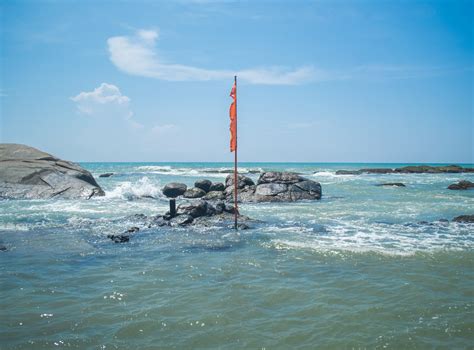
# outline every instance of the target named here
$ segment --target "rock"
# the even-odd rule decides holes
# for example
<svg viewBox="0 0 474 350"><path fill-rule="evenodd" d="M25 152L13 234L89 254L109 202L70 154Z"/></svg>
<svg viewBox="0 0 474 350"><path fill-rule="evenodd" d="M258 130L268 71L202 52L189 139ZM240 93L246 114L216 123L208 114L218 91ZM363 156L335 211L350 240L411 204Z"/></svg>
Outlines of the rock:
<svg viewBox="0 0 474 350"><path fill-rule="evenodd" d="M257 185L255 192L256 195L263 196L274 196L280 193L285 192L288 190L288 186L286 184L276 183L264 183Z"/></svg>
<svg viewBox="0 0 474 350"><path fill-rule="evenodd" d="M202 216L211 215L216 211L214 207L206 201L202 200L194 202L183 203L178 206L177 211L178 215L189 215L195 218Z"/></svg>
<svg viewBox="0 0 474 350"><path fill-rule="evenodd" d="M223 191L209 191L206 195L202 197L202 199L207 200L221 200L225 199L225 195Z"/></svg>
<svg viewBox="0 0 474 350"><path fill-rule="evenodd" d="M209 192L214 191L224 191L225 189L225 187L223 183L212 183L209 189Z"/></svg>
<svg viewBox="0 0 474 350"><path fill-rule="evenodd" d="M239 184L238 197L238 202L290 202L300 200L316 200L321 198L322 191L319 183L305 178L296 173L280 172L266 172L261 174L257 185L245 185L244 180ZM234 198L234 190L233 186L227 186L224 192L227 201L233 202Z"/></svg>
<svg viewBox="0 0 474 350"><path fill-rule="evenodd" d="M89 171L72 162L62 160L51 155L29 146L17 144L0 144L0 199L43 199L55 197L69 199L88 199L95 196L102 196L105 194Z"/></svg>
<svg viewBox="0 0 474 350"><path fill-rule="evenodd" d="M105 173L98 176L101 178L106 178L110 177L114 175L114 173Z"/></svg>
<svg viewBox="0 0 474 350"><path fill-rule="evenodd" d="M239 188L243 188L246 186L250 186L255 185L255 184L251 178L239 174L238 177L238 183L237 187ZM234 175L232 174L233 175L228 175L226 178L225 184L226 188L232 187L233 189L234 185Z"/></svg>
<svg viewBox="0 0 474 350"><path fill-rule="evenodd" d="M303 200L320 200L322 193L321 185L314 181L308 180L297 183L293 184L290 188L290 197L292 201Z"/></svg>
<svg viewBox="0 0 474 350"><path fill-rule="evenodd" d="M193 222L194 218L193 216L185 214L183 214L175 217L170 220L170 225L173 226L185 226L190 224Z"/></svg>
<svg viewBox="0 0 474 350"><path fill-rule="evenodd" d="M460 216L454 217L452 221L462 223L474 223L474 215L462 215Z"/></svg>
<svg viewBox="0 0 474 350"><path fill-rule="evenodd" d="M337 170L336 173L336 175L358 175L362 174L362 171L360 170Z"/></svg>
<svg viewBox="0 0 474 350"><path fill-rule="evenodd" d="M396 182L392 183L382 183L374 185L376 186L389 186L402 187L406 187L406 185L402 183Z"/></svg>
<svg viewBox="0 0 474 350"><path fill-rule="evenodd" d="M122 243L129 242L129 236L125 235L107 235L107 238L109 238L115 242L116 243Z"/></svg>
<svg viewBox="0 0 474 350"><path fill-rule="evenodd" d="M462 180L457 183L449 185L448 188L448 189L453 190L466 190L470 188L474 188L474 183L470 181L464 180Z"/></svg>
<svg viewBox="0 0 474 350"><path fill-rule="evenodd" d="M171 216L166 216L166 213L164 216L160 216L154 219L151 226L154 224L155 225L161 227L166 226L170 226L170 220L172 219Z"/></svg>
<svg viewBox="0 0 474 350"><path fill-rule="evenodd" d="M188 198L198 198L202 197L206 195L206 192L199 188L195 187L186 190L183 195L183 197Z"/></svg>
<svg viewBox="0 0 474 350"><path fill-rule="evenodd" d="M3 245L0 244L0 251L7 251L7 247Z"/></svg>
<svg viewBox="0 0 474 350"><path fill-rule="evenodd" d="M275 183L284 184L293 184L302 181L307 180L295 173L283 172L263 172L265 173L261 174L258 180L257 184Z"/></svg>
<svg viewBox="0 0 474 350"><path fill-rule="evenodd" d="M165 185L163 189L162 190L163 194L167 197L174 198L184 194L186 192L187 188L186 184L180 183L170 183L166 185Z"/></svg>
<svg viewBox="0 0 474 350"><path fill-rule="evenodd" d="M209 180L205 179L203 180L199 180L195 182L194 186L202 190L206 193L210 191L210 186L211 188L212 182Z"/></svg>
<svg viewBox="0 0 474 350"><path fill-rule="evenodd" d="M140 230L139 227L130 227L127 231L127 233L131 233L138 232Z"/></svg>
<svg viewBox="0 0 474 350"><path fill-rule="evenodd" d="M360 172L362 173L379 174L386 174L393 173L394 171L393 169L387 168L368 168L364 169L361 169Z"/></svg>

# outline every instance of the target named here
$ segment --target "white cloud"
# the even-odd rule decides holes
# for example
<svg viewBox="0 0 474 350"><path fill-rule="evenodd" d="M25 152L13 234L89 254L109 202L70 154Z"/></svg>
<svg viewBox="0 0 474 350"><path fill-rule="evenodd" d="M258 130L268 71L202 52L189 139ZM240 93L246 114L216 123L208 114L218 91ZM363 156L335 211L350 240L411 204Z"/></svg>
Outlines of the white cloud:
<svg viewBox="0 0 474 350"><path fill-rule="evenodd" d="M158 56L155 48L159 35L158 30L142 30L137 30L134 36L118 36L109 38L107 42L111 60L118 69L129 74L171 81L200 81L230 79L235 75L248 82L254 84L285 85L292 85L299 84L311 81L325 79L325 74L321 71L316 71L312 66L301 67L294 70L290 70L280 67L275 67L253 68L237 71L229 70L217 70L205 69L186 65L166 62L162 61Z"/></svg>
<svg viewBox="0 0 474 350"><path fill-rule="evenodd" d="M153 133L158 135L161 134L168 132L172 130L176 130L177 128L177 126L173 124L165 124L161 125L155 125L151 130Z"/></svg>
<svg viewBox="0 0 474 350"><path fill-rule="evenodd" d="M133 119L133 113L130 106L130 98L122 94L117 86L111 84L103 83L100 86L89 92L82 92L70 99L76 103L76 107L80 113L92 116L103 117L111 116L121 118L125 120L134 128L141 128L144 126Z"/></svg>

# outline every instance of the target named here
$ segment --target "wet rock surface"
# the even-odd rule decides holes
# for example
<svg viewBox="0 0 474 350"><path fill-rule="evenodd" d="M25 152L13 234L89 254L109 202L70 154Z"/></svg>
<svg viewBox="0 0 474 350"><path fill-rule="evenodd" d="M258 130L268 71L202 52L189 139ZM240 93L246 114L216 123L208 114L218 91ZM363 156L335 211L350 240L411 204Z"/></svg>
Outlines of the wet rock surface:
<svg viewBox="0 0 474 350"><path fill-rule="evenodd" d="M94 178L91 173L73 162L62 160L52 155L29 146L17 144L0 144L0 199L42 199L53 198L76 199L88 199L95 196L102 196L105 194Z"/></svg>
<svg viewBox="0 0 474 350"><path fill-rule="evenodd" d="M453 190L466 190L472 188L474 188L474 183L470 181L464 180L462 180L457 183L449 185L448 188L448 189Z"/></svg>
<svg viewBox="0 0 474 350"><path fill-rule="evenodd" d="M237 184L238 202L291 202L301 200L320 200L322 193L321 185L317 182L306 178L296 173L286 172L265 172L260 175L256 185L252 178L242 175L238 175ZM175 191L172 194L177 196L182 195L186 198L201 198L207 201L217 201L224 200L229 202L233 202L235 189L234 182L234 174L227 176L225 184L219 183L212 183L208 180L202 180L196 181L194 188L182 191L186 185L173 183L166 185L162 192L166 195L170 197L170 188L174 189L179 186L181 192ZM202 188L209 189L207 193Z"/></svg>
<svg viewBox="0 0 474 350"><path fill-rule="evenodd" d="M382 183L374 185L376 186L380 186L397 187L406 187L406 185L402 183L396 182L391 182L387 183Z"/></svg>
<svg viewBox="0 0 474 350"><path fill-rule="evenodd" d="M162 190L163 194L168 197L173 198L177 197L184 194L185 193L187 189L187 185L180 183L173 182L173 183L166 184Z"/></svg>
<svg viewBox="0 0 474 350"><path fill-rule="evenodd" d="M452 221L460 223L474 223L474 214L470 214L472 215L461 215L454 218L453 219Z"/></svg>

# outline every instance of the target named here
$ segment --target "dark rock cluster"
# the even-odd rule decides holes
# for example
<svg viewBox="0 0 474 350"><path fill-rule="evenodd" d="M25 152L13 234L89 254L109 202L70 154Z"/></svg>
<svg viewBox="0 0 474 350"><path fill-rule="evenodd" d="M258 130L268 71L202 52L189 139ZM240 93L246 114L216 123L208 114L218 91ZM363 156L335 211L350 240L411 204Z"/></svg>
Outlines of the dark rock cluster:
<svg viewBox="0 0 474 350"><path fill-rule="evenodd" d="M260 175L256 185L252 178L242 175L238 175L237 184L238 202L291 202L301 200L317 200L321 198L322 191L319 183L305 178L296 173L282 172L265 172ZM228 175L226 179L225 184L221 183L213 183L208 180L199 180L195 182L194 187L188 189L185 184L175 183L167 184L163 189L163 193L167 196L173 198L181 195L185 198L199 198L209 201L233 201L235 189L234 182L234 175Z"/></svg>

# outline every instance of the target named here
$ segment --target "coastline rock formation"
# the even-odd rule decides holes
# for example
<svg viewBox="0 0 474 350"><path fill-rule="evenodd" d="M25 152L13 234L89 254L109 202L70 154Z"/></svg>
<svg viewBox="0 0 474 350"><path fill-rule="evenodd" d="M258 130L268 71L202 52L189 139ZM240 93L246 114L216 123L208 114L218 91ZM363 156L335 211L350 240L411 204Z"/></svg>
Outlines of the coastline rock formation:
<svg viewBox="0 0 474 350"><path fill-rule="evenodd" d="M442 173L467 173L474 172L474 168L464 168L460 166L456 165L442 166L437 166L417 165L415 166L407 166L399 168L391 169L393 168L368 168L357 170L340 170L336 171L336 175L357 175L365 173L368 174L389 174L393 173L398 174L429 173L431 174Z"/></svg>
<svg viewBox="0 0 474 350"><path fill-rule="evenodd" d="M462 223L474 223L474 215L461 215L456 217L451 221Z"/></svg>
<svg viewBox="0 0 474 350"><path fill-rule="evenodd" d="M406 185L402 183L395 182L393 183L382 183L374 185L376 186L383 186L400 187L406 187Z"/></svg>
<svg viewBox="0 0 474 350"><path fill-rule="evenodd" d="M317 182L305 178L295 173L283 172L265 172L260 175L256 185L252 178L242 175L238 175L237 185L239 202L291 202L301 200L319 200L322 194L321 185ZM163 193L167 196L172 198L181 195L186 198L200 198L204 200L214 201L219 200L234 201L234 175L228 175L224 184L220 183L212 183L208 180L200 180L196 181L193 188L187 189L186 184L169 183L163 189Z"/></svg>
<svg viewBox="0 0 474 350"><path fill-rule="evenodd" d="M462 180L457 183L449 185L448 188L448 189L453 190L466 190L470 188L474 188L474 183L470 181L464 180Z"/></svg>
<svg viewBox="0 0 474 350"><path fill-rule="evenodd" d="M57 158L49 154L29 146L17 144L0 144L0 199L38 199L57 198L74 199L79 198L88 199L94 196L102 196L105 194L94 178L91 173L74 163Z"/></svg>

